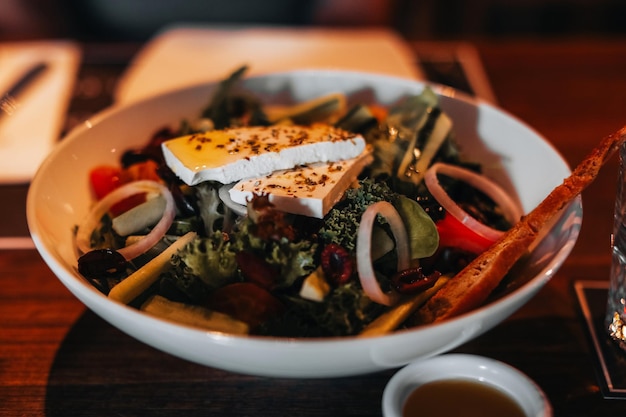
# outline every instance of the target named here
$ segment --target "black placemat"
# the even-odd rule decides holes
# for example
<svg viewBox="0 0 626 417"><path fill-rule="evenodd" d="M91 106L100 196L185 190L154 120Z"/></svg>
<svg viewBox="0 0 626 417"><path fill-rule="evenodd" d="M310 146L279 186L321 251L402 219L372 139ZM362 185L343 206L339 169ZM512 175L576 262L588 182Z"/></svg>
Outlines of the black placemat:
<svg viewBox="0 0 626 417"><path fill-rule="evenodd" d="M619 348L616 342L611 339L607 332L604 322L608 291L608 281L588 281L583 280L574 282L574 287L581 311L585 321L589 336L596 354L596 364L598 377L603 396L608 399L626 399L626 352Z"/></svg>

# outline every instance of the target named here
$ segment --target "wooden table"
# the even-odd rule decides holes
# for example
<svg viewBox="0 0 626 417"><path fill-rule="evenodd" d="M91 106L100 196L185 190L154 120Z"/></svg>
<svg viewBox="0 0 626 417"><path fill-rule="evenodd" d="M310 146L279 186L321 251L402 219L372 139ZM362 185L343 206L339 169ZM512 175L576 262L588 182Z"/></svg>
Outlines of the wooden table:
<svg viewBox="0 0 626 417"><path fill-rule="evenodd" d="M34 250L28 249L0 249L0 416L132 416L199 415L278 416L290 415L323 416L333 415L378 416L383 388L395 370L351 378L308 380L275 379L234 374L193 364L155 350L123 334L89 311L62 286ZM584 220L580 237L572 254L550 283L528 304L490 332L456 350L503 360L529 375L546 391L557 416L595 416L626 415L626 401L602 399L595 355L571 285L578 280L607 280L609 268L609 243L617 162L614 157L584 194ZM575 164L605 135L626 124L626 42L622 40L600 40L538 41L483 41L476 43L500 106L525 121L550 140L570 164ZM3 204L0 214L19 232L24 232L22 206L26 186L4 186L0 188ZM122 61L105 68L108 74L124 69Z"/></svg>

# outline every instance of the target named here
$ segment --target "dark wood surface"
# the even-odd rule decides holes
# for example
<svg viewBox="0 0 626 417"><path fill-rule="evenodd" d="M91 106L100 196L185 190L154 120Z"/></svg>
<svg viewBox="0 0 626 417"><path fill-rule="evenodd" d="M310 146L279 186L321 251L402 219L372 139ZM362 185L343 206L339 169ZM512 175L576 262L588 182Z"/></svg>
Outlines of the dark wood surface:
<svg viewBox="0 0 626 417"><path fill-rule="evenodd" d="M123 334L89 311L63 287L33 249L0 250L0 416L203 416L207 415L268 416L300 415L307 416L380 416L382 389L395 370L352 378L302 380L266 378L240 375L196 365L155 350ZM584 219L581 234L572 254L546 287L517 313L481 337L456 350L500 359L526 373L544 389L553 405L556 416L607 416L626 415L626 400L605 400L601 393L594 352L571 285L578 280L607 280L610 260L609 241L617 167L615 156L583 195ZM556 41L483 41L476 43L499 105L545 135L571 165L578 163L603 136L626 124L626 41L601 39ZM0 187L2 205L0 216L11 219L17 233L24 232L22 206L25 186ZM6 220L2 236L10 235ZM122 63L111 71L122 70Z"/></svg>

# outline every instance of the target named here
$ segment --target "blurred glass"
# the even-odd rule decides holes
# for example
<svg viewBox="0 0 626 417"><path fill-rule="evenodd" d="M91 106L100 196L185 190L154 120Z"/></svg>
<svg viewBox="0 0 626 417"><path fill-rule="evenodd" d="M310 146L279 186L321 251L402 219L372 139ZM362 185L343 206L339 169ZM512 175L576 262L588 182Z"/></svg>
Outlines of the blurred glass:
<svg viewBox="0 0 626 417"><path fill-rule="evenodd" d="M610 284L609 288L605 321L609 335L619 344L621 348L626 350L626 146L622 145L619 152L619 170L616 197L614 211L614 221L612 239L611 245L612 249L612 262L610 276Z"/></svg>

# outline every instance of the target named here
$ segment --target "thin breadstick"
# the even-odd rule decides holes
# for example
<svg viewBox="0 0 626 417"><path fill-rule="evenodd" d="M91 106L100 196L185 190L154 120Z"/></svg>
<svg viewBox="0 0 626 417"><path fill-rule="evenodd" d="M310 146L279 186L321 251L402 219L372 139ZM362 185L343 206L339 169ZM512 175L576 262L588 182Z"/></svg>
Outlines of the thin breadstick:
<svg viewBox="0 0 626 417"><path fill-rule="evenodd" d="M538 206L525 216L499 239L494 245L476 258L446 284L422 307L415 314L416 323L424 324L438 322L464 313L481 305L498 285L514 264L525 254L536 239L543 227L590 184L595 180L600 169L610 157L626 140L626 125L616 132L604 138L574 170L571 175L552 191Z"/></svg>

